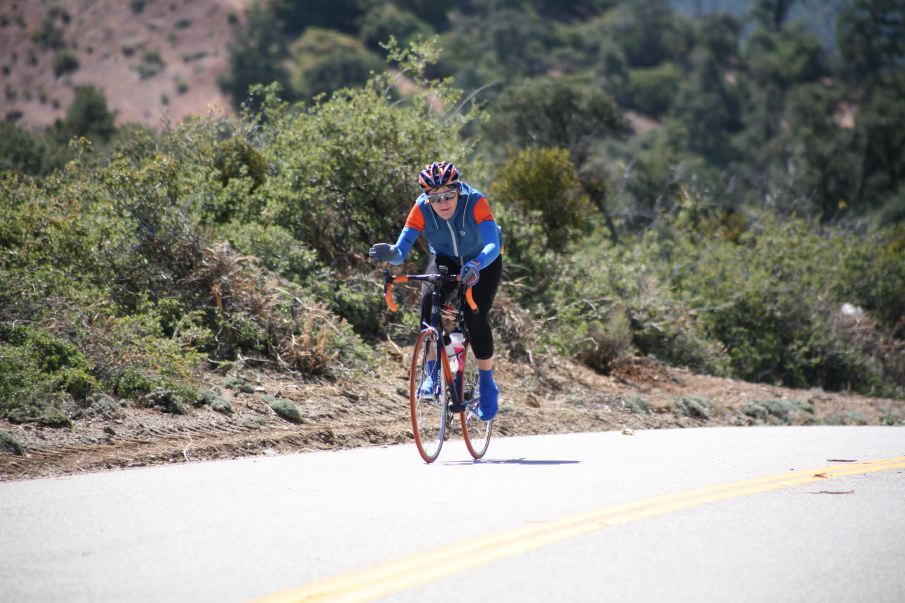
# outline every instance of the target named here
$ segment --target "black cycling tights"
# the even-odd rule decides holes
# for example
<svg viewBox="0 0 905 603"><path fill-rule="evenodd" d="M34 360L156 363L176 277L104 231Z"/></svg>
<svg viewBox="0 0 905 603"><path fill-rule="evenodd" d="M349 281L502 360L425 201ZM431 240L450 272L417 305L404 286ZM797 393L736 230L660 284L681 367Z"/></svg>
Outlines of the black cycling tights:
<svg viewBox="0 0 905 603"><path fill-rule="evenodd" d="M479 282L473 287L473 297L479 308L477 314L466 307L465 320L470 336L472 348L477 359L488 359L493 357L494 349L493 337L488 316L501 279L502 267L502 258L499 257L489 265L481 269ZM446 266L449 274L458 274L461 268L456 260L440 255L431 255L424 273L429 274L438 273L437 266ZM431 311L431 298L428 284L424 283L422 287L421 324L429 323ZM456 287L457 283L450 283L440 291L444 302Z"/></svg>

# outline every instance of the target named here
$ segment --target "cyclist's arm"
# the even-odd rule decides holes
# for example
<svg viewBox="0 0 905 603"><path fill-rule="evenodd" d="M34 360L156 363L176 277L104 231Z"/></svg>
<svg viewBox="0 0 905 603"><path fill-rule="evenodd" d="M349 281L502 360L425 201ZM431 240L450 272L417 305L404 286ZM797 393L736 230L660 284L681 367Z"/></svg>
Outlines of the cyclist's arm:
<svg viewBox="0 0 905 603"><path fill-rule="evenodd" d="M408 216L404 227L401 232L395 245L397 252L396 257L388 262L392 265L397 265L401 264L424 229L424 217L420 208L416 202Z"/></svg>
<svg viewBox="0 0 905 603"><path fill-rule="evenodd" d="M481 197L475 205L474 210L474 216L478 226L479 234L484 243L484 247L480 253L475 259L479 262L479 266L482 268L487 266L499 257L500 251L499 229L495 221L486 197Z"/></svg>
<svg viewBox="0 0 905 603"><path fill-rule="evenodd" d="M420 235L420 231L406 225L402 230L398 239L395 245L397 250L397 257L389 262L391 265L398 265L402 263L413 245Z"/></svg>
<svg viewBox="0 0 905 603"><path fill-rule="evenodd" d="M481 252L475 259L478 261L481 268L488 266L491 263L500 255L500 244L499 240L498 227L495 221L491 219L479 223L479 232L482 240L485 244Z"/></svg>

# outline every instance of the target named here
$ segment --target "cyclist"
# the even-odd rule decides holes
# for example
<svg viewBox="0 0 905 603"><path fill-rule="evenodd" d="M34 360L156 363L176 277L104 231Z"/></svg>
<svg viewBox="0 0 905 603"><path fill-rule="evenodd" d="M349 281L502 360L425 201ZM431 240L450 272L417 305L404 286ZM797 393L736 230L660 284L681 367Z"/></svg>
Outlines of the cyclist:
<svg viewBox="0 0 905 603"><path fill-rule="evenodd" d="M449 274L459 274L464 285L473 287L473 297L479 308L477 313L467 308L465 319L479 371L479 415L482 420L489 420L497 413L499 391L493 377L493 361L494 343L488 316L501 279L502 269L500 228L496 223L486 198L482 193L460 180L457 168L450 162L432 162L419 173L418 182L423 192L415 201L396 244L376 243L369 251L369 257L395 265L401 264L420 234L428 241L430 254L425 273L437 273L439 266L446 266ZM431 299L428 284L422 284L421 323L430 323ZM421 392L431 392L433 384L429 378L437 371L428 360L428 382L422 385ZM451 283L441 291L444 301L456 286Z"/></svg>

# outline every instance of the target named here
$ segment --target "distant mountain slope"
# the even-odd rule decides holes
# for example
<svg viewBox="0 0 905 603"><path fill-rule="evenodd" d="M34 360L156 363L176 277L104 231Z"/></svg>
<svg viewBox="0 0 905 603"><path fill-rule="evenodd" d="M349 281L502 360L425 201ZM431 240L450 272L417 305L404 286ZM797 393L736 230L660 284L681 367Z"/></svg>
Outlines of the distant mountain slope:
<svg viewBox="0 0 905 603"><path fill-rule="evenodd" d="M219 90L215 79L228 68L227 44L232 38L232 28L241 23L243 10L248 0L59 0L55 2L17 1L4 3L0 9L0 66L4 88L0 98L0 119L16 119L32 128L46 126L62 115L72 99L75 85L93 85L104 90L111 110L116 111L118 124L133 122L156 126L166 114L177 122L186 116L212 110L225 113L230 110L229 101Z"/></svg>

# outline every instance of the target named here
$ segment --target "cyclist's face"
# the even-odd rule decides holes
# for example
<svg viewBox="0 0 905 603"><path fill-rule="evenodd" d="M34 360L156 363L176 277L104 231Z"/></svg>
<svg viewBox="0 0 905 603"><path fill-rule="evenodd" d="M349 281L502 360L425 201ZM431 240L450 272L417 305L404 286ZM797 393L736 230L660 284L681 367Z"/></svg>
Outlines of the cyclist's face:
<svg viewBox="0 0 905 603"><path fill-rule="evenodd" d="M452 217L456 210L458 198L458 189L451 187L443 187L435 189L431 189L428 193L429 200L434 210L442 219L447 220ZM456 193L451 199L447 199L445 194L451 192Z"/></svg>

